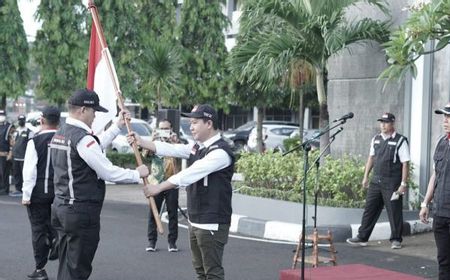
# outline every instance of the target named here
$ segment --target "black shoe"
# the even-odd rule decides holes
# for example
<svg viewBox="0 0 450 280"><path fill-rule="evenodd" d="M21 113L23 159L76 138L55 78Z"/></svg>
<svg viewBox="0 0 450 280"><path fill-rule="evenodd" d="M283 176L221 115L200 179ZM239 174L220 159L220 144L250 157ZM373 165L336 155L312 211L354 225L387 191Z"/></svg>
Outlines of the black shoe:
<svg viewBox="0 0 450 280"><path fill-rule="evenodd" d="M45 269L41 269L41 270L36 269L36 270L31 273L32 274L26 275L29 277L27 278L38 280L48 280L48 277L46 272Z"/></svg>
<svg viewBox="0 0 450 280"><path fill-rule="evenodd" d="M367 246L367 241L364 241L357 237L353 237L355 238L349 238L345 241L349 244L353 245L357 245L363 247Z"/></svg>
<svg viewBox="0 0 450 280"><path fill-rule="evenodd" d="M176 242L169 242L168 249L169 252L178 252L178 249L175 243Z"/></svg>
<svg viewBox="0 0 450 280"><path fill-rule="evenodd" d="M146 251L149 252L155 252L156 250L156 241L149 241L149 245L146 247Z"/></svg>
<svg viewBox="0 0 450 280"><path fill-rule="evenodd" d="M59 247L58 245L57 238L54 238L52 241L51 247L49 253L48 260L53 261L53 260L57 260L59 256L58 247Z"/></svg>

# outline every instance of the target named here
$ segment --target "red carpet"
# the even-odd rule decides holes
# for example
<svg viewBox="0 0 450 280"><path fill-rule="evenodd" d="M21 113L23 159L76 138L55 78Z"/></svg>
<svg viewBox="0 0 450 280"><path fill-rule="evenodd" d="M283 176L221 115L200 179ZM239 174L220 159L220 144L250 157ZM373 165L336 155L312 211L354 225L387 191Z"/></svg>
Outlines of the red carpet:
<svg viewBox="0 0 450 280"><path fill-rule="evenodd" d="M366 280L374 279L372 280L412 280L425 279L419 277L406 274L359 264L353 264L349 265L327 266L316 268L305 268L305 280L355 280L357 279ZM289 270L280 270L280 280L300 280L300 269L294 269L296 270L289 269Z"/></svg>

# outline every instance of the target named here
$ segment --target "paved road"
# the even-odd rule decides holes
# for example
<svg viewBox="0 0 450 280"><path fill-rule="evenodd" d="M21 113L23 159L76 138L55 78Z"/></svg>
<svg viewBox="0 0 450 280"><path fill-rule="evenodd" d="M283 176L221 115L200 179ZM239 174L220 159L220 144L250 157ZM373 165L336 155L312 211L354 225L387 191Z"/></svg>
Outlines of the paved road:
<svg viewBox="0 0 450 280"><path fill-rule="evenodd" d="M147 208L145 204L112 201L108 199L105 203L102 215L101 241L93 264L94 270L90 279L102 280L107 279L115 280L128 279L177 279L182 280L194 279L194 274L192 269L186 229L180 227L178 244L180 249L179 253L169 253L166 249L167 243L162 236L158 242L159 251L155 253L145 253ZM338 263L342 264L353 263L361 263L420 276L429 279L436 279L437 266L435 260L435 251L431 233L406 238L404 249L393 252L386 242L378 243L372 243L366 248L352 248L344 244L337 244L338 256ZM278 279L278 271L290 267L295 245L289 244L276 244L235 238L231 237L224 253L224 265L227 279L238 280L261 280ZM0 280L13 280L26 279L26 274L33 270L33 262L30 238L31 234L25 209L18 204L20 199L0 196ZM53 262L46 267L51 279L55 279L57 263Z"/></svg>

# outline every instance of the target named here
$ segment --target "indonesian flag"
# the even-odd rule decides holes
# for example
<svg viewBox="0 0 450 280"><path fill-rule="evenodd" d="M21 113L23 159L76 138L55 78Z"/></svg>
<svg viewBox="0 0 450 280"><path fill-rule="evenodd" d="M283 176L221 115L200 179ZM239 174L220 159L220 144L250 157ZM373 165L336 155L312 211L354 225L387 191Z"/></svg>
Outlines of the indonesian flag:
<svg viewBox="0 0 450 280"><path fill-rule="evenodd" d="M120 88L115 69L109 50L106 45L106 41L104 40L106 48L102 49L99 37L95 27L95 23L93 22L92 26L90 42L87 81L87 88L94 91L99 95L100 105L110 111L106 113L102 112L95 112L96 116L92 125L92 129L95 135L103 131L105 127L117 114L117 104L116 106L117 97L116 93Z"/></svg>

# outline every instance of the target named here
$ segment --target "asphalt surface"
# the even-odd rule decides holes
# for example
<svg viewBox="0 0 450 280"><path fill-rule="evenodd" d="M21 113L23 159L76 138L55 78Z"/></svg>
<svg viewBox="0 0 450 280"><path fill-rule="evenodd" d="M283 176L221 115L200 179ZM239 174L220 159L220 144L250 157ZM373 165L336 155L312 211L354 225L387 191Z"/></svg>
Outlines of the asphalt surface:
<svg viewBox="0 0 450 280"><path fill-rule="evenodd" d="M145 249L148 206L144 202L134 203L111 200L111 193L105 202L102 214L101 240L93 264L94 269L90 279L181 279L196 279L191 264L187 230L180 227L178 245L180 251L176 253L167 253L167 243L164 236L160 237L157 244L159 250L155 253L147 253ZM430 279L437 279L437 265L435 260L436 252L432 233L405 237L403 249L393 251L387 242L371 242L367 248L355 248L343 243L336 244L338 264L360 263L410 274ZM260 280L278 279L279 271L291 267L295 244L281 244L237 238L231 236L225 250L223 262L227 279ZM0 280L27 279L26 275L34 269L34 264L31 245L31 232L25 208L19 204L20 199L0 195ZM51 279L56 279L57 261L47 264L47 271ZM320 253L326 255L326 247ZM312 253L308 249L307 254Z"/></svg>

